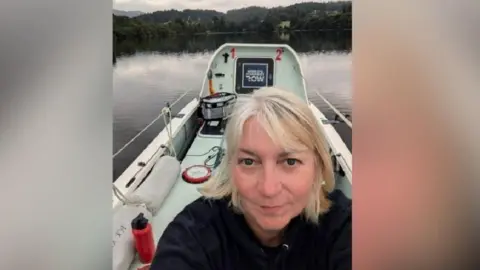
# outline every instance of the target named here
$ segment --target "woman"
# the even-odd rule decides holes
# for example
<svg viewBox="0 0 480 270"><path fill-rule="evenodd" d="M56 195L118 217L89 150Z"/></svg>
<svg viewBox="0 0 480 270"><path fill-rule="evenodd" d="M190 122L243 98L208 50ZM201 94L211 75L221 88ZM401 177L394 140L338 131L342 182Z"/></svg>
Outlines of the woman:
<svg viewBox="0 0 480 270"><path fill-rule="evenodd" d="M290 93L273 88L265 88L256 91L249 99L237 105L227 125L225 134L226 153L214 176L200 189L203 197L188 205L167 227L158 244L157 253L149 269L158 270L170 270L290 269L328 269L342 270L351 269L351 202L339 191L334 191L334 176L328 149L316 119L306 103Z"/></svg>

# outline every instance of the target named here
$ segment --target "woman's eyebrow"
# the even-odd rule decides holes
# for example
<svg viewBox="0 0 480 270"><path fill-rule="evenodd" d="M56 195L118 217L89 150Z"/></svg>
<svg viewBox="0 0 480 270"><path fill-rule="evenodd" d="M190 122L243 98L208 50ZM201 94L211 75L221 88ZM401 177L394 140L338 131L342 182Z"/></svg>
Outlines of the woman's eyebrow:
<svg viewBox="0 0 480 270"><path fill-rule="evenodd" d="M284 151L279 154L278 157L282 158L285 157L295 154L299 154L305 151L298 150L300 151L292 150L287 150L289 151ZM240 147L239 152L258 158L260 156L253 151L245 148L241 148Z"/></svg>
<svg viewBox="0 0 480 270"><path fill-rule="evenodd" d="M258 158L260 156L258 155L253 151L248 149L242 148L240 148L239 151L240 152L253 156Z"/></svg>

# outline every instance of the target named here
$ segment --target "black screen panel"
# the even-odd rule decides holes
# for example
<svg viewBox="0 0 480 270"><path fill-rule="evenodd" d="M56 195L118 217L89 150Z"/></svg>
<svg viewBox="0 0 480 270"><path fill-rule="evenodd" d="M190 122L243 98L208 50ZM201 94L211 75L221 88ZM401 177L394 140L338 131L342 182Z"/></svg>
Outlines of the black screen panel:
<svg viewBox="0 0 480 270"><path fill-rule="evenodd" d="M238 94L248 94L262 87L273 86L274 68L274 63L273 59L269 58L237 58L236 71L235 89Z"/></svg>

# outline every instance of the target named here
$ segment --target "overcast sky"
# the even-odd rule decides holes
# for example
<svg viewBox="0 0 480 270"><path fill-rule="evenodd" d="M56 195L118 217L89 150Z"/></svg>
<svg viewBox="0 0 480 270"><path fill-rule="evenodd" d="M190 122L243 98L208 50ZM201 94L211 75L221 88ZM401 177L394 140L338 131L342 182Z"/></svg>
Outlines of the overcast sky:
<svg viewBox="0 0 480 270"><path fill-rule="evenodd" d="M118 10L151 12L159 10L172 9L176 9L180 10L187 9L211 9L224 12L230 9L234 9L251 6L263 6L267 7L278 6L284 6L296 3L307 2L311 2L304 0L114 0L113 8ZM315 1L318 2L324 2L325 0Z"/></svg>

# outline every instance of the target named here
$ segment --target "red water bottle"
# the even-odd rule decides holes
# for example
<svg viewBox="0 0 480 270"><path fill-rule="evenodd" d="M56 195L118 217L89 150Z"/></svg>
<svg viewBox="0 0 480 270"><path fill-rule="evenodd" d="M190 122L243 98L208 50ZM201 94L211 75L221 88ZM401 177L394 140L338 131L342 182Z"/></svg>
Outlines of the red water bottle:
<svg viewBox="0 0 480 270"><path fill-rule="evenodd" d="M145 218L143 213L140 213L137 217L133 219L131 223L133 236L134 237L135 247L139 255L140 261L145 264L150 263L153 259L155 251L155 246L151 224L149 223L147 218Z"/></svg>

